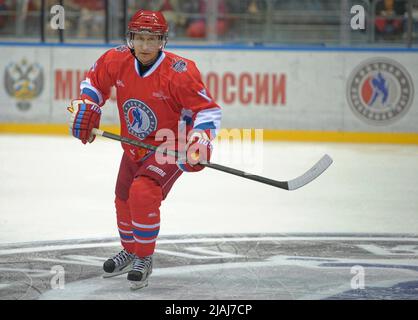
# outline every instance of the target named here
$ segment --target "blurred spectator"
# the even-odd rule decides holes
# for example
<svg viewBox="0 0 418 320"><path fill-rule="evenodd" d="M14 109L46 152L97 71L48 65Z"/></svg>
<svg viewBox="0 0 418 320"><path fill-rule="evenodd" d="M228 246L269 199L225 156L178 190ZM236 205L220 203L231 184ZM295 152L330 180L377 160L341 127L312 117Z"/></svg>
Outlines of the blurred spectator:
<svg viewBox="0 0 418 320"><path fill-rule="evenodd" d="M162 0L156 10L161 11L163 14L169 25L169 37L172 38L176 36L176 29L178 24L180 24L180 19L178 14L179 10L178 0Z"/></svg>
<svg viewBox="0 0 418 320"><path fill-rule="evenodd" d="M72 2L80 8L80 16L78 24L78 30L77 37L83 38L95 36L100 36L103 34L105 17L104 4L104 0L87 0L89 1L81 0L72 0Z"/></svg>
<svg viewBox="0 0 418 320"><path fill-rule="evenodd" d="M418 1L414 1L412 5L412 13L413 29L412 28L413 35L412 33L413 38L417 39L418 37Z"/></svg>
<svg viewBox="0 0 418 320"><path fill-rule="evenodd" d="M242 2L245 4L246 11L244 12L251 14L257 14L266 12L267 8L267 1L265 0L247 0Z"/></svg>
<svg viewBox="0 0 418 320"><path fill-rule="evenodd" d="M188 37L195 38L205 38L207 35L207 28L206 17L208 10L208 6L207 2L211 0L199 0L199 12L201 15L201 17L196 19L192 19L187 27L186 34ZM225 17L227 10L225 0L218 0L218 17L216 23L216 32L218 36L222 36L226 33L228 29L228 25L227 21Z"/></svg>
<svg viewBox="0 0 418 320"><path fill-rule="evenodd" d="M292 11L295 10L312 11L316 11L323 10L324 6L328 6L330 2L326 2L323 0L304 0L294 1L282 0L278 0L274 2L275 8L275 9L280 10ZM331 4L335 2L338 3L338 1L332 0Z"/></svg>
<svg viewBox="0 0 418 320"><path fill-rule="evenodd" d="M259 9L257 5L257 2L254 0L252 0L248 6L247 11L247 13L255 14L259 13Z"/></svg>
<svg viewBox="0 0 418 320"><path fill-rule="evenodd" d="M0 29L2 29L6 24L8 19L8 15L7 17L6 13L8 11L8 7L5 0L0 0Z"/></svg>
<svg viewBox="0 0 418 320"><path fill-rule="evenodd" d="M393 40L400 39L403 31L403 17L406 11L405 8L405 1L384 0L377 3L376 8L375 28L377 39L389 40Z"/></svg>
<svg viewBox="0 0 418 320"><path fill-rule="evenodd" d="M246 9L246 13L250 15L250 17L248 20L249 23L253 23L257 24L262 25L265 20L265 16L267 4L266 5L265 1L259 0L249 0L245 1Z"/></svg>
<svg viewBox="0 0 418 320"><path fill-rule="evenodd" d="M412 38L418 39L418 0L416 0L412 2L412 8L411 12L412 16ZM406 12L404 16L405 17L404 24L404 30L407 30L408 18L408 13ZM404 36L406 37L407 35L405 34Z"/></svg>
<svg viewBox="0 0 418 320"><path fill-rule="evenodd" d="M26 0L24 1L3 1L10 13L10 15L7 20L16 36L21 37L30 37L36 35L39 28L40 21L39 20L40 12L39 1L31 0Z"/></svg>
<svg viewBox="0 0 418 320"><path fill-rule="evenodd" d="M255 24L254 28L258 28L256 27L259 26L263 25L266 20L267 7L267 3L263 0L244 0L243 3L245 9L244 13L248 14L247 15L247 24ZM240 20L242 19L233 19L234 23L240 25L241 21Z"/></svg>

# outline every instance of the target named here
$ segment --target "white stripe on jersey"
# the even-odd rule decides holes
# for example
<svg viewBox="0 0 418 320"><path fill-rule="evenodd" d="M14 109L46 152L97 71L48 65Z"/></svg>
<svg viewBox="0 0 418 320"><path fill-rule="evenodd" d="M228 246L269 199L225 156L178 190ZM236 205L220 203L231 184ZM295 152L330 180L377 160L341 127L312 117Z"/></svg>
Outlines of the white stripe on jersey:
<svg viewBox="0 0 418 320"><path fill-rule="evenodd" d="M215 126L216 129L211 130L214 132L215 136L217 135L220 128L221 119L222 115L222 112L220 108L212 108L208 109L205 109L197 113L193 126L194 128L201 124L213 122Z"/></svg>
<svg viewBox="0 0 418 320"><path fill-rule="evenodd" d="M86 88L90 89L96 93L99 98L99 104L100 106L103 102L103 98L102 95L98 89L97 89L92 85L91 84L91 80L88 78L87 78L80 83L80 88L81 92L84 88Z"/></svg>
<svg viewBox="0 0 418 320"><path fill-rule="evenodd" d="M207 96L206 91L205 89L202 90L197 92L198 94L209 102L213 101L212 100L211 98Z"/></svg>

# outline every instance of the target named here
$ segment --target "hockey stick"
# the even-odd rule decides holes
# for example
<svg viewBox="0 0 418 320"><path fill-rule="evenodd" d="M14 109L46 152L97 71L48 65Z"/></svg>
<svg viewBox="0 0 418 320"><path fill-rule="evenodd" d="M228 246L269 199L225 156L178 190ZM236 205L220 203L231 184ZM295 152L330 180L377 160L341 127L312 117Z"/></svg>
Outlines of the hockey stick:
<svg viewBox="0 0 418 320"><path fill-rule="evenodd" d="M202 164L206 167L238 176L244 178L270 185L282 189L292 191L290 190L295 190L309 183L318 177L331 165L333 161L331 157L325 154L313 167L297 178L287 181L279 181L256 175L255 175L239 170L225 166L213 163ZM93 134L125 143L150 150L178 157L180 155L175 151L164 151L155 146L151 145L132 139L94 128L92 132Z"/></svg>

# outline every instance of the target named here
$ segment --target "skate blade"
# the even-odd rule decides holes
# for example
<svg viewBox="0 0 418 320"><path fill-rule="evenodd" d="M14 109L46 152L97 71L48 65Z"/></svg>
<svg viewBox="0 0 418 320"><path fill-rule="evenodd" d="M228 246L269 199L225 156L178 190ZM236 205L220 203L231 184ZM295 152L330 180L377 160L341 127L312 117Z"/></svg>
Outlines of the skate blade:
<svg viewBox="0 0 418 320"><path fill-rule="evenodd" d="M130 286L131 284L130 289L133 291L138 290L140 289L148 286L148 279L144 281L137 281L139 282L131 281L130 282Z"/></svg>

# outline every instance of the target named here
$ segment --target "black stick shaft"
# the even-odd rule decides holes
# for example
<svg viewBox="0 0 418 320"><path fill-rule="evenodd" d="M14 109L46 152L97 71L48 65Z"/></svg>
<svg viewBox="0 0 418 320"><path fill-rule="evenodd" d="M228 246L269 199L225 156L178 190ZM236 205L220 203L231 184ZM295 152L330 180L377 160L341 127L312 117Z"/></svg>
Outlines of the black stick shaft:
<svg viewBox="0 0 418 320"><path fill-rule="evenodd" d="M229 167L214 163L206 163L208 164L203 164L207 167L234 175L244 178L259 182L266 184L283 189L289 190L288 189L288 184L287 182L279 181L274 180L260 176L252 174L239 170Z"/></svg>
<svg viewBox="0 0 418 320"><path fill-rule="evenodd" d="M207 164L202 164L203 166L234 175L251 180L277 187L282 189L289 190L288 182L284 181L278 181L252 174L239 170L229 167L221 165L214 163L205 163ZM132 145L154 151L179 157L178 152L174 151L164 151L155 146L144 143L136 140L121 136L108 132L97 129L93 129L93 134L102 136L111 139Z"/></svg>

